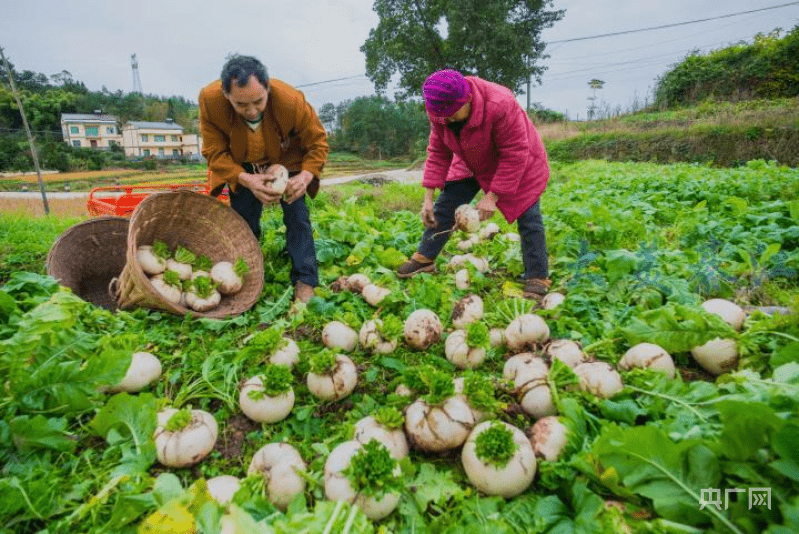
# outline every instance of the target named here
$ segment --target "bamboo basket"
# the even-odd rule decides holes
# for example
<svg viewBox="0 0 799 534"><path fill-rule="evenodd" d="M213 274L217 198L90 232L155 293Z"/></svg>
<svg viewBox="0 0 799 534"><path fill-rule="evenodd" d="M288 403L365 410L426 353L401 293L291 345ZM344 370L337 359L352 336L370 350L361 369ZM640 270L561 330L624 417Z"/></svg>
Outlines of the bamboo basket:
<svg viewBox="0 0 799 534"><path fill-rule="evenodd" d="M114 280L111 286L120 308L125 310L140 307L162 310L173 314L184 315L190 313L194 316L218 319L234 316L249 310L257 301L263 288L263 257L258 242L244 219L230 207L210 196L190 191L179 191L151 194L139 203L131 217L127 240L126 264L118 280ZM162 240L173 251L180 244L198 255L208 256L213 262L228 261L235 263L241 256L247 265L250 271L243 276L243 288L234 295L223 296L219 306L207 312L198 312L166 300L152 285L136 259L137 248L142 245L151 245L157 240Z"/></svg>
<svg viewBox="0 0 799 534"><path fill-rule="evenodd" d="M46 259L46 272L62 285L71 289L73 293L88 302L112 311L117 310L117 303L108 290L110 282L121 274L125 265L129 222L127 218L110 216L91 219L74 225L62 233L53 244Z"/></svg>

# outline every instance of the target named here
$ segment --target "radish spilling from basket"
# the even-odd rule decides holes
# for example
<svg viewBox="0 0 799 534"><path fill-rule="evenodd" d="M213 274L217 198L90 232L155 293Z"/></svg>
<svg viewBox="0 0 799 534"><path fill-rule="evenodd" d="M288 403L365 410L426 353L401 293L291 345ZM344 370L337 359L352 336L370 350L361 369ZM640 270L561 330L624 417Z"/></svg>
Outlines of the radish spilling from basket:
<svg viewBox="0 0 799 534"><path fill-rule="evenodd" d="M220 261L215 264L206 256L197 256L190 250L180 245L172 252L164 241L157 240L151 245L138 246L136 259L152 285L160 295L171 303L200 312L206 312L218 306L223 295L233 295L243 288L243 276L249 270L243 258L238 258L235 263L228 261Z"/></svg>

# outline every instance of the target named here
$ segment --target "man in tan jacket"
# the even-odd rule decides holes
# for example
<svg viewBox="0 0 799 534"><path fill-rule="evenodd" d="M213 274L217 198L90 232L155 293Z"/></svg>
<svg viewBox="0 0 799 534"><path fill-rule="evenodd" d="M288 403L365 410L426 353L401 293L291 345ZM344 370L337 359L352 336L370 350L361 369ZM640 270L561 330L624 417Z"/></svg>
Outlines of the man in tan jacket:
<svg viewBox="0 0 799 534"><path fill-rule="evenodd" d="M203 140L203 154L209 165L212 194L218 195L227 184L232 208L246 220L256 237L260 239L260 220L264 205L280 202L286 231L286 248L292 263L290 279L295 289L295 299L307 303L313 295L313 288L318 285L318 269L309 212L304 198L306 193L314 198L319 188L319 179L329 151L325 131L314 110L306 101L303 94L286 83L269 78L265 66L254 57L235 55L228 60L222 70L221 77L201 90L199 97L200 123ZM261 171L271 164L280 164L287 168L290 178L283 197L271 189L272 176Z"/></svg>

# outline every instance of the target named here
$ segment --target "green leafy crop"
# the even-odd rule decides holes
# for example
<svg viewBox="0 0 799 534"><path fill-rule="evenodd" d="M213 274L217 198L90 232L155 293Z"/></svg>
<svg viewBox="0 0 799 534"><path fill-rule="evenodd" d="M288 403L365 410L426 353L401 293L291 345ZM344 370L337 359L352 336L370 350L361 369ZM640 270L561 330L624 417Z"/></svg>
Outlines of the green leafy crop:
<svg viewBox="0 0 799 534"><path fill-rule="evenodd" d="M192 266L195 271L199 270L200 271L210 272L213 267L213 262L207 255L201 255L197 256Z"/></svg>
<svg viewBox="0 0 799 534"><path fill-rule="evenodd" d="M466 329L466 341L468 346L472 348L488 348L490 345L489 329L483 322L475 322L468 325Z"/></svg>
<svg viewBox="0 0 799 534"><path fill-rule="evenodd" d="M500 468L505 467L517 451L518 446L513 439L513 432L499 422L495 422L486 430L480 433L475 440L475 452L477 457L484 462L488 464L492 464Z"/></svg>
<svg viewBox="0 0 799 534"><path fill-rule="evenodd" d="M399 340L404 334L404 325L400 319L394 315L387 315L386 317L378 321L377 322L377 329L383 338L384 340L391 341Z"/></svg>
<svg viewBox="0 0 799 534"><path fill-rule="evenodd" d="M164 259L168 259L171 255L169 248L166 243L160 240L155 240L152 246L153 253L160 258Z"/></svg>
<svg viewBox="0 0 799 534"><path fill-rule="evenodd" d="M245 274L249 272L249 268L247 264L243 258L238 258L234 265L234 271L237 276L241 277Z"/></svg>
<svg viewBox="0 0 799 534"><path fill-rule="evenodd" d="M390 454L386 446L373 438L366 444L352 457L350 465L343 473L349 478L353 487L356 491L366 495L379 497L383 495L402 490L402 481L394 472L397 466L397 461Z"/></svg>
<svg viewBox="0 0 799 534"><path fill-rule="evenodd" d="M165 429L170 432L179 432L188 426L192 420L192 414L190 409L182 409L177 411L170 417L165 426Z"/></svg>
<svg viewBox="0 0 799 534"><path fill-rule="evenodd" d="M174 254L174 258L176 262L187 264L192 264L195 262L196 258L195 254L188 249L184 247L179 245L176 250Z"/></svg>
<svg viewBox="0 0 799 534"><path fill-rule="evenodd" d="M249 396L254 400L259 400L265 396L272 397L278 396L291 390L293 381L293 376L289 367L283 365L267 364L264 369L263 373L258 376L261 378L264 390L260 391L250 391Z"/></svg>
<svg viewBox="0 0 799 534"><path fill-rule="evenodd" d="M219 284L215 283L210 277L204 276L200 276L191 281L193 291L201 298L206 299L211 295Z"/></svg>
<svg viewBox="0 0 799 534"><path fill-rule="evenodd" d="M318 375L323 375L330 374L335 368L337 363L336 356L337 356L336 352L331 349L321 350L310 358L310 371Z"/></svg>
<svg viewBox="0 0 799 534"><path fill-rule="evenodd" d="M404 424L404 417L400 411L393 407L380 407L375 414L375 420L381 425L392 430L394 429L401 428Z"/></svg>
<svg viewBox="0 0 799 534"><path fill-rule="evenodd" d="M170 270L166 270L163 275L163 279L166 284L182 289L182 283L179 275L176 271Z"/></svg>

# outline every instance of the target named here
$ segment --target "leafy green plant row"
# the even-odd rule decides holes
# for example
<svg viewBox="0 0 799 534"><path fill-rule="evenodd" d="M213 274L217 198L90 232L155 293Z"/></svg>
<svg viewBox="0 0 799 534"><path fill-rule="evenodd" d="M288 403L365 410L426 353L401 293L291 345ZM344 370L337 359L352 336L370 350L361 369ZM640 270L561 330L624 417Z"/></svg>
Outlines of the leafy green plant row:
<svg viewBox="0 0 799 534"><path fill-rule="evenodd" d="M521 251L502 236L476 244L473 252L489 260L491 273L472 273L472 288L458 290L445 264L457 251L455 235L437 262L440 273L399 281L391 271L415 250L421 231L419 186L348 186L324 191L311 204L321 277L315 300L289 315L291 291L280 210L267 210L262 222L265 286L254 309L225 321L199 320L143 310L111 314L82 302L41 275L48 245L69 222L27 221L0 215L0 246L5 283L0 290L0 371L7 379L0 401L0 532L136 532L159 519L164 530L218 532L223 509L210 500L201 479L227 473L244 478L252 454L266 442L290 442L307 462L307 491L282 513L267 501L257 479L247 479L230 512L246 532L378 532L389 533L724 532L780 534L798 529L799 462L794 444L799 430L799 282L799 175L796 170L758 161L736 169L591 161L553 165L552 181L542 200L554 287L567 297L557 309L539 312L555 338L577 340L592 357L615 364L628 347L642 340L660 344L673 355L680 371L673 381L651 371L624 371L625 390L605 401L575 389L577 376L562 365L549 376L562 422L569 428L566 454L556 462L540 461L533 487L511 500L481 496L469 483L455 454L432 456L414 452L404 465L399 509L376 525L352 507L323 500L322 468L334 446L350 438L355 421L386 406L402 410L407 402L393 392L410 370L429 365L454 376L463 376L443 357L443 341L422 352L402 345L391 355L371 355L359 349L350 354L363 378L351 397L333 404L313 400L303 382L311 355L320 352L322 327L334 319L355 328L375 317L404 319L413 309L433 309L450 331L453 303L468 293L479 294L486 304L485 326L502 327L532 306L520 297ZM301 360L293 374L297 399L293 413L281 423L266 426L246 420L237 407L239 384L264 366L259 340L272 334L292 336L301 349ZM193 468L168 470L156 464L152 435L155 412L165 405L208 409L220 425L220 439L210 456ZM727 331L706 316L698 304L708 297L726 297L744 306L780 306L792 310L790 315L751 314L737 339L742 355L739 370L714 380L693 362L686 349ZM149 391L136 395L103 393L124 374L132 350L147 350L161 357L165 373ZM332 289L339 276L362 272L392 293L376 310L356 294ZM533 421L520 411L510 388L497 381L493 400L505 407L498 418L525 430ZM474 373L495 381L509 352L497 348ZM728 506L701 506L710 489L733 490ZM771 507L748 505L748 489L770 487ZM503 234L515 228L496 218Z"/></svg>

